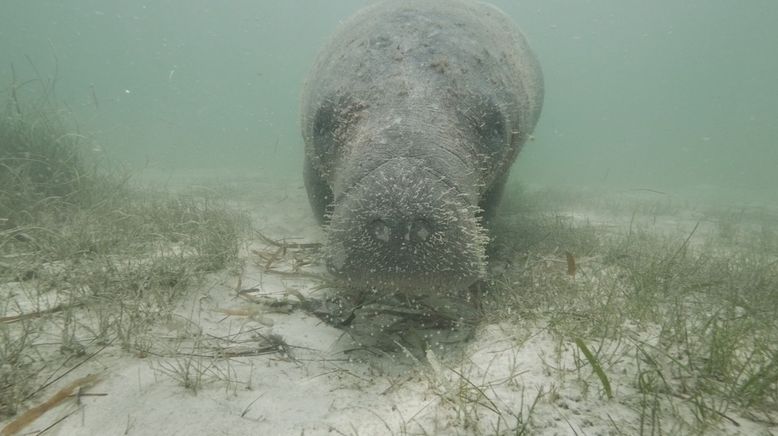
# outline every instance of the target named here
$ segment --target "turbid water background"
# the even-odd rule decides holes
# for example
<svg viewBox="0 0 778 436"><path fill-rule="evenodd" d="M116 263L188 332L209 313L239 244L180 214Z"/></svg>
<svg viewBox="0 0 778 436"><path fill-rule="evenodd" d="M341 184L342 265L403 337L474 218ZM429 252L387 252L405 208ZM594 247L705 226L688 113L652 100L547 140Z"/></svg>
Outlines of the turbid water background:
<svg viewBox="0 0 778 436"><path fill-rule="evenodd" d="M526 145L512 174L512 183L543 186L607 187L619 190L648 189L670 193L704 193L730 203L778 204L778 58L776 54L778 2L767 0L736 2L726 0L688 1L514 1L502 0L493 2L513 17L527 35L542 64L546 83L546 104L533 141ZM0 5L0 88L6 94L16 73L16 84L32 79L55 80L54 97L66 108L68 120L88 138L83 141L86 151L127 163L130 167L170 171L216 171L299 179L303 147L298 124L300 88L316 53L341 20L368 2L352 0L329 2L308 0L215 2L203 0L109 2L94 0L4 0ZM39 96L39 83L27 83L19 91Z"/></svg>

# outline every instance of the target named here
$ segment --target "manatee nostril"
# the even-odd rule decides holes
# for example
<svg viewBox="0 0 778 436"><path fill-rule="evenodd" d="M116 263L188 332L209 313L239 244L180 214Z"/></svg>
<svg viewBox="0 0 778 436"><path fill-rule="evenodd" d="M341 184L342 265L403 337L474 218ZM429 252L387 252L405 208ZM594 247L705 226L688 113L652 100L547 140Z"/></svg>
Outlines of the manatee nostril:
<svg viewBox="0 0 778 436"><path fill-rule="evenodd" d="M391 230L389 226L382 220L379 218L369 222L368 229L370 233L374 238L383 242L389 242L391 235Z"/></svg>
<svg viewBox="0 0 778 436"><path fill-rule="evenodd" d="M424 219L415 219L411 224L409 229L409 233L412 240L416 242L423 242L427 240L432 233L432 228L428 221Z"/></svg>

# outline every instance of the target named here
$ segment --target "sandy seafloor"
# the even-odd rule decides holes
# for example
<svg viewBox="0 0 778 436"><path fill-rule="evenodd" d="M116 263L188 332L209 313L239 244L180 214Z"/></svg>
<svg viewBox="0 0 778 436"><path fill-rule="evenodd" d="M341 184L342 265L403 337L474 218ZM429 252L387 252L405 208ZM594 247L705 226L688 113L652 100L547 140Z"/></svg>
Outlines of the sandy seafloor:
<svg viewBox="0 0 778 436"><path fill-rule="evenodd" d="M193 289L176 310L178 317L153 327L153 336L160 342L177 342L179 353L176 357L138 357L117 348L107 348L69 376L68 380L90 373L99 373L103 381L88 390L104 396L82 396L79 407L73 402L53 409L22 432L30 435L67 415L71 415L45 433L52 435L398 435L514 434L510 429L520 426L539 392L545 393L533 409L529 434L554 435L595 435L634 434L638 412L634 406L638 393L634 384L634 360L628 359L609 371L615 399L608 401L593 381L587 393L576 380L573 346L554 339L541 323L479 325L473 339L457 346L456 357L449 355L446 345L433 349L424 363L400 352L393 354L346 353L353 345L346 334L301 310L282 313L260 309L237 296L236 289L257 289L256 295L281 300L289 297L289 288L308 297L314 292L315 280L265 274L253 250L268 250L268 245L256 237L242 250L246 265L241 277L228 271L211 275L201 289ZM249 213L256 229L273 238L310 242L324 239L311 215L301 179L284 180L242 179L225 180L219 191L229 198L230 186L236 191L234 206ZM267 345L267 338L282 339L288 346L285 351L215 360L191 352L196 337L202 350L210 346L234 349L236 355ZM737 417L738 426L723 422L715 433L751 435L778 434L778 429ZM205 375L197 392L185 388L165 372L186 366ZM174 189L198 184L157 176L148 179ZM571 209L578 219L604 223L607 219ZM628 225L629 215L606 224L617 226ZM229 311L248 311L249 316L226 316ZM40 397L41 401L60 387L56 385ZM652 332L646 332L645 341L652 341ZM679 223L663 223L676 229Z"/></svg>

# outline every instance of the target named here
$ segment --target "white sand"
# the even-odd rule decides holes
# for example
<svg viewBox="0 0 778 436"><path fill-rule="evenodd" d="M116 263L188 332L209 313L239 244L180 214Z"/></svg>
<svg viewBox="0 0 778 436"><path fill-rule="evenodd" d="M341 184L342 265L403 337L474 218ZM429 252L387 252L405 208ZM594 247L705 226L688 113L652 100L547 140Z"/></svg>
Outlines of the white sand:
<svg viewBox="0 0 778 436"><path fill-rule="evenodd" d="M292 435L510 434L525 419L538 394L542 393L531 415L530 434L568 435L638 434L640 395L634 383L634 358L625 358L608 369L615 399L609 401L588 365L578 374L575 363L575 344L554 339L541 323L481 325L474 339L449 350L444 346L427 355L429 363L421 363L403 354L375 356L342 352L353 346L343 332L304 312L269 313L236 296L237 276L225 272L212 276L203 289L193 289L177 310L179 317L153 328L151 351L165 355L140 358L110 346L39 397L41 401L76 377L97 371L103 380L86 392L105 396L86 396L51 411L24 430L32 433L76 411L46 433L60 435ZM302 183L252 181L252 194L243 196L239 205L248 209L258 229L271 237L319 241L322 237L309 212ZM254 241L245 251L246 267L239 286L243 289L257 287L261 295L283 300L289 287L309 296L315 283L305 279L286 279L262 273L252 249L268 249L261 241ZM280 337L289 346L288 353L274 351L259 355L218 359L190 355L196 342L201 346L194 354L227 349L237 354L266 347L271 334ZM740 428L724 420L713 434L774 434L778 431L736 415ZM188 366L192 373L203 372L202 384L195 393L170 376ZM682 434L676 421L668 414L662 428L669 434ZM242 309L256 312L254 316L225 316L223 309ZM653 334L647 331L642 339L651 343Z"/></svg>

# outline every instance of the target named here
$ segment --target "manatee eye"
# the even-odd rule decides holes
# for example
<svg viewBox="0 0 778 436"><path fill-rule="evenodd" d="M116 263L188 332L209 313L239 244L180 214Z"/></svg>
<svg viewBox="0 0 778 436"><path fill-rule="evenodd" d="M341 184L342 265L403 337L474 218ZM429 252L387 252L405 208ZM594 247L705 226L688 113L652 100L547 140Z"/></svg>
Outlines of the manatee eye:
<svg viewBox="0 0 778 436"><path fill-rule="evenodd" d="M348 141L356 126L362 118L364 110L368 108L366 104L356 101L348 95L343 95L337 97L329 98L322 101L314 116L313 125L313 142L319 156L326 159L332 157L337 151L340 145Z"/></svg>
<svg viewBox="0 0 778 436"><path fill-rule="evenodd" d="M481 150L491 154L502 150L507 144L508 139L506 134L505 119L503 114L499 107L490 100L482 100L471 109L470 118L474 126L477 137L480 140Z"/></svg>
<svg viewBox="0 0 778 436"><path fill-rule="evenodd" d="M316 112L314 119L313 130L313 141L318 153L325 155L332 151L335 147L335 133L337 125L336 108L335 102L329 100L325 100Z"/></svg>

